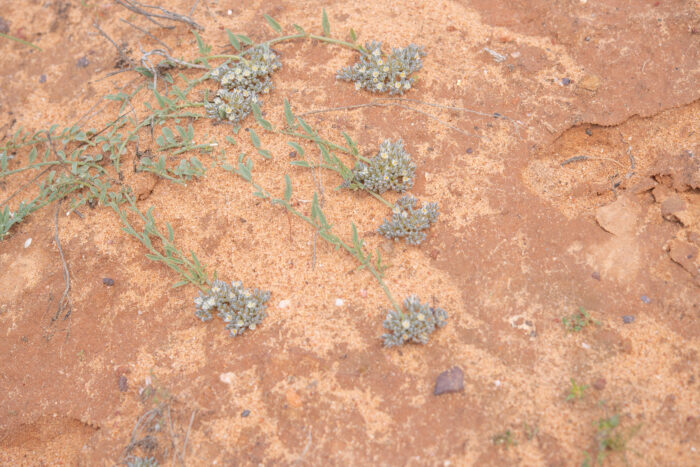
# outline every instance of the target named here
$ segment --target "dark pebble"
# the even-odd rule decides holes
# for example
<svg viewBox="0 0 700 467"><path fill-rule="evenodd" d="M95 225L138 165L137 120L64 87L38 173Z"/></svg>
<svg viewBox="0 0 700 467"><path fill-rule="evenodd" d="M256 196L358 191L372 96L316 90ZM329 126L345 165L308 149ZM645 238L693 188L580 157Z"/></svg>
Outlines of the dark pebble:
<svg viewBox="0 0 700 467"><path fill-rule="evenodd" d="M0 33L7 34L9 33L9 28L10 30L9 24L4 18L0 17Z"/></svg>
<svg viewBox="0 0 700 467"><path fill-rule="evenodd" d="M585 131L585 132L588 136L592 136L593 134L591 129L589 128L588 127Z"/></svg>
<svg viewBox="0 0 700 467"><path fill-rule="evenodd" d="M39 83L45 83L47 79L46 75L44 74L42 74L39 79Z"/></svg>
<svg viewBox="0 0 700 467"><path fill-rule="evenodd" d="M600 276L599 272L596 271L591 274L591 276L592 278L599 281L601 280L601 276Z"/></svg>
<svg viewBox="0 0 700 467"><path fill-rule="evenodd" d="M493 114L493 117L496 118L501 118L502 116L501 114L496 112L496 113Z"/></svg>
<svg viewBox="0 0 700 467"><path fill-rule="evenodd" d="M459 392L464 390L463 373L459 367L456 366L442 373L437 377L434 391L434 395L439 395L449 393Z"/></svg>
<svg viewBox="0 0 700 467"><path fill-rule="evenodd" d="M433 152L434 150L434 148L433 147L429 147L426 149L430 152Z"/></svg>
<svg viewBox="0 0 700 467"><path fill-rule="evenodd" d="M102 281L105 286L113 286L115 282L114 281L112 278L103 278Z"/></svg>
<svg viewBox="0 0 700 467"><path fill-rule="evenodd" d="M624 316L623 317L623 322L626 324L634 323L635 317L631 315L626 315Z"/></svg>
<svg viewBox="0 0 700 467"><path fill-rule="evenodd" d="M593 388L599 391L604 389L606 385L606 381L603 377L596 379L592 384Z"/></svg>
<svg viewBox="0 0 700 467"><path fill-rule="evenodd" d="M84 68L88 66L89 64L89 62L86 56L85 56L77 60L76 66L79 68Z"/></svg>
<svg viewBox="0 0 700 467"><path fill-rule="evenodd" d="M471 154L473 153L473 149L471 148L467 148L466 151L467 154Z"/></svg>
<svg viewBox="0 0 700 467"><path fill-rule="evenodd" d="M567 86L571 84L571 80L569 78L565 77L564 79L563 77L561 81L564 86Z"/></svg>
<svg viewBox="0 0 700 467"><path fill-rule="evenodd" d="M251 410L245 410L241 413L241 417L244 418L249 416L251 412L249 411Z"/></svg>
<svg viewBox="0 0 700 467"><path fill-rule="evenodd" d="M651 303L651 299L647 296L645 295L643 295L640 297L643 302L647 304Z"/></svg>
<svg viewBox="0 0 700 467"><path fill-rule="evenodd" d="M297 154L297 152L296 151L292 151L288 154L290 158L296 158Z"/></svg>
<svg viewBox="0 0 700 467"><path fill-rule="evenodd" d="M122 392L126 392L128 389L128 384L127 379L125 375L121 375L119 378L118 383L119 391Z"/></svg>

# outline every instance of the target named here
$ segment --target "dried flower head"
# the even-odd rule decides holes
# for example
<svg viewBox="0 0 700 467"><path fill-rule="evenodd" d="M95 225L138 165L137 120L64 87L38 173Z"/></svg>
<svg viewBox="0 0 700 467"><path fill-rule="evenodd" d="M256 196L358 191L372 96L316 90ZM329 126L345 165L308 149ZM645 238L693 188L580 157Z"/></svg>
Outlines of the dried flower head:
<svg viewBox="0 0 700 467"><path fill-rule="evenodd" d="M436 221L439 214L439 209L438 204L434 202L424 203L421 208L416 208L415 205L417 200L409 194L398 199L392 211L392 220L386 219L377 231L388 238L393 239L405 237L408 244L418 245L427 237L425 231Z"/></svg>
<svg viewBox="0 0 700 467"><path fill-rule="evenodd" d="M344 67L337 74L337 79L355 82L356 89L365 89L372 92L387 92L392 95L397 94L401 95L412 87L414 80L410 75L422 67L422 59L426 54L422 46L410 45L404 48L394 48L390 56L385 56L381 51L381 42L373 41L365 44L366 52L361 53L360 61L350 67Z"/></svg>
<svg viewBox="0 0 700 467"><path fill-rule="evenodd" d="M225 328L229 330L231 336L241 335L248 328L252 330L266 317L266 305L271 293L258 290L244 288L240 282L233 282L229 285L222 281L214 281L208 294L202 294L194 300L196 307L195 315L205 322L212 319L211 311L216 307L218 314L226 324Z"/></svg>
<svg viewBox="0 0 700 467"><path fill-rule="evenodd" d="M399 192L403 192L411 188L414 182L416 166L411 160L410 154L405 151L403 141L399 139L395 142L386 139L380 146L378 154L373 157L368 164L357 162L352 172L353 178L342 185L351 188L354 182L361 184L367 189L381 194L390 189Z"/></svg>
<svg viewBox="0 0 700 467"><path fill-rule="evenodd" d="M390 333L382 335L386 347L402 345L409 341L424 344L428 342L428 336L433 333L436 329L444 326L447 321L447 312L441 308L437 307L430 307L426 304L421 304L417 296L411 295L404 300L404 311L400 312L392 310L389 311L383 325Z"/></svg>

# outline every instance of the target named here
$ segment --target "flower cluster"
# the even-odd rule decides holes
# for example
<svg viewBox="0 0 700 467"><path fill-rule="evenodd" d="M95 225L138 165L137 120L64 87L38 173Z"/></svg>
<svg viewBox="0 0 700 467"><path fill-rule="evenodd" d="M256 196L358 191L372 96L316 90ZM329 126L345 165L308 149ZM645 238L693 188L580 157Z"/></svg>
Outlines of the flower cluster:
<svg viewBox="0 0 700 467"><path fill-rule="evenodd" d="M209 117L236 122L240 121L252 112L252 103L258 104L257 94L246 90L234 89L230 91L223 89L219 89L213 102L209 102L205 103L205 108Z"/></svg>
<svg viewBox="0 0 700 467"><path fill-rule="evenodd" d="M417 296L411 295L404 300L404 312L393 311L389 311L383 325L390 333L382 335L386 347L402 345L409 341L424 344L428 342L428 336L433 333L436 329L444 326L447 321L447 312L441 308L437 307L430 307L426 304L421 304Z"/></svg>
<svg viewBox="0 0 700 467"><path fill-rule="evenodd" d="M214 281L208 294L202 294L194 300L196 307L195 315L205 322L212 319L211 311L216 308L220 317L227 323L225 327L229 330L231 336L242 334L246 328L253 330L266 316L266 305L271 293L255 289L251 290L243 287L241 282L232 282L230 286L222 281Z"/></svg>
<svg viewBox="0 0 700 467"><path fill-rule="evenodd" d="M379 233L391 239L396 239L401 237L405 237L408 244L419 245L426 237L425 230L435 223L439 214L438 204L434 202L426 203L419 209L415 207L416 199L408 194L398 199L392 211L392 216L391 220L385 220L378 230Z"/></svg>
<svg viewBox="0 0 700 467"><path fill-rule="evenodd" d="M402 94L411 88L414 80L410 75L422 67L422 59L426 54L422 46L410 45L404 48L395 48L390 56L385 56L381 51L381 42L372 41L365 45L366 51L362 52L360 61L351 67L344 67L337 74L337 79L354 82L356 89L365 89L372 92L388 92L392 95L397 94Z"/></svg>
<svg viewBox="0 0 700 467"><path fill-rule="evenodd" d="M399 139L393 143L389 140L385 140L380 146L378 154L371 159L368 164L357 162L352 172L353 178L345 182L343 186L351 186L353 182L361 183L365 189L381 194L390 189L399 192L403 192L413 187L416 167L410 156L403 147L403 141Z"/></svg>
<svg viewBox="0 0 700 467"><path fill-rule="evenodd" d="M214 101L205 103L205 107L210 117L228 120L234 122L238 122L247 116L252 111L252 104L258 104L258 95L269 92L273 86L270 74L282 67L278 55L271 50L268 44L261 44L251 49L248 60L244 62L239 62L234 65L224 64L215 69L211 73L211 78L219 82L222 88L218 90Z"/></svg>

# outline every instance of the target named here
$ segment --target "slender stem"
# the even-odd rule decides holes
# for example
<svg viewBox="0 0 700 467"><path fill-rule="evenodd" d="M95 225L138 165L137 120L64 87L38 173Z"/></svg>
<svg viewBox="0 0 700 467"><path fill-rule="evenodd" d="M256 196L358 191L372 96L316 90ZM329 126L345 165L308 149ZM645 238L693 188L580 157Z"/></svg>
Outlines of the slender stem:
<svg viewBox="0 0 700 467"><path fill-rule="evenodd" d="M35 49L43 52L43 50L39 47L29 42L16 37L5 34L4 33L0 33L0 37L3 37L17 42L26 45Z"/></svg>
<svg viewBox="0 0 700 467"><path fill-rule="evenodd" d="M41 162L6 172L0 174L0 178L3 178L13 174L40 167L50 165L59 165L65 163L61 161L48 161L46 162Z"/></svg>
<svg viewBox="0 0 700 467"><path fill-rule="evenodd" d="M360 52L366 51L362 46L344 41L327 37L309 34L308 37L310 39L314 39L325 42L344 46L357 51Z"/></svg>

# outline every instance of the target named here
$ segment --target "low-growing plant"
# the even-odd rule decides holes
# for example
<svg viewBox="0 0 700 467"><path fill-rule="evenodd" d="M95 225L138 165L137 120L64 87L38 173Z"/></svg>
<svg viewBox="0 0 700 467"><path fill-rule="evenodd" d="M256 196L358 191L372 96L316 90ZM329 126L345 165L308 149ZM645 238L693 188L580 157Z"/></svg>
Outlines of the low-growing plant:
<svg viewBox="0 0 700 467"><path fill-rule="evenodd" d="M602 465L608 454L613 453L622 453L626 457L626 452L630 439L635 436L641 427L641 425L636 425L625 432L620 426L620 414L615 414L608 417L599 419L596 424L596 453L592 460L589 454L585 452L585 459L582 465L586 467L591 467L597 465Z"/></svg>
<svg viewBox="0 0 700 467"><path fill-rule="evenodd" d="M509 429L508 430L493 436L492 439L493 444L497 446L502 446L507 449L512 446L517 445L517 442Z"/></svg>
<svg viewBox="0 0 700 467"><path fill-rule="evenodd" d="M600 323L592 319L587 311L583 307L579 307L579 310L568 316L562 317L562 323L567 331L572 332L579 332L585 328L590 324L593 324L599 327Z"/></svg>
<svg viewBox="0 0 700 467"><path fill-rule="evenodd" d="M585 396L585 392L588 386L583 384L579 384L575 382L574 378L570 378L570 387L568 393L566 397L566 401L573 401L581 399Z"/></svg>

